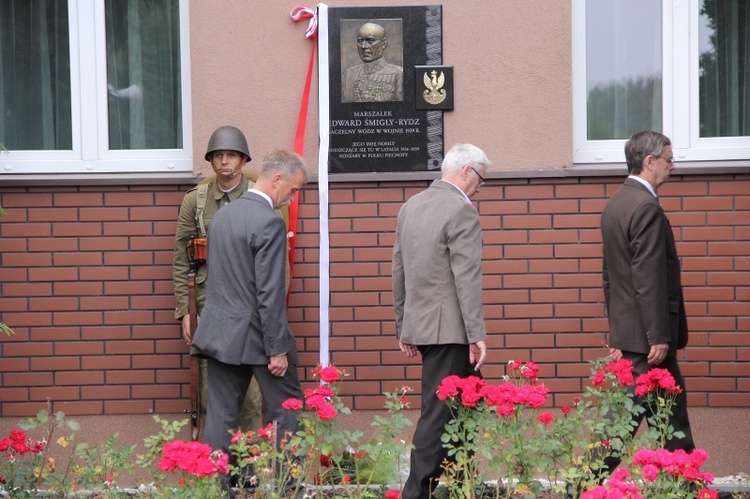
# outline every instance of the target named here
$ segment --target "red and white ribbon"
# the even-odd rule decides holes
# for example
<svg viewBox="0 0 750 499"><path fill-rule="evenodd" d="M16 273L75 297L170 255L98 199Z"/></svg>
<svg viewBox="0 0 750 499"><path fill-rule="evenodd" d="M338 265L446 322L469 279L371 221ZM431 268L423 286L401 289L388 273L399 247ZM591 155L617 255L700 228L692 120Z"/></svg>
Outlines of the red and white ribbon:
<svg viewBox="0 0 750 499"><path fill-rule="evenodd" d="M316 10L302 5L297 5L290 12L291 19L297 22L305 19L309 19L308 27L305 36L308 38L314 38L317 36L318 26L318 18Z"/></svg>
<svg viewBox="0 0 750 499"><path fill-rule="evenodd" d="M316 10L300 5L293 8L290 13L291 18L296 22L309 18L309 22L305 37L319 44L319 120L320 120L318 161L319 241L319 363L323 366L329 365L330 318L329 314L330 304L330 265L328 197L328 168L327 164L329 132L328 71L328 55L327 6L321 2ZM297 154L303 155L307 113L311 83L314 69L316 43L313 43L298 120L294 149ZM298 194L297 192L289 209L290 228L296 227L298 210ZM293 265L295 237L290 239L290 264ZM322 32L318 38L319 25Z"/></svg>

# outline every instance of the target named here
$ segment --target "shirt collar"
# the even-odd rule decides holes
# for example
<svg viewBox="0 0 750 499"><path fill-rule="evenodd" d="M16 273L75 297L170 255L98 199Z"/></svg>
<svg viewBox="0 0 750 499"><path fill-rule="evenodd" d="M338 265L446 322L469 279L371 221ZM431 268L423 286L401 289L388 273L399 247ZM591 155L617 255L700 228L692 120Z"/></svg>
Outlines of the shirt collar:
<svg viewBox="0 0 750 499"><path fill-rule="evenodd" d="M471 201L464 191L450 181L443 179L443 180L449 184L459 192L461 193L461 194L470 205Z"/></svg>
<svg viewBox="0 0 750 499"><path fill-rule="evenodd" d="M644 179L641 178L637 176L631 175L627 177L637 181L644 185L654 197L658 199L658 197L652 185Z"/></svg>
<svg viewBox="0 0 750 499"><path fill-rule="evenodd" d="M254 188L251 188L247 190L250 191L261 196L262 197L268 202L272 209L273 209L273 203L270 197L265 193L259 190Z"/></svg>

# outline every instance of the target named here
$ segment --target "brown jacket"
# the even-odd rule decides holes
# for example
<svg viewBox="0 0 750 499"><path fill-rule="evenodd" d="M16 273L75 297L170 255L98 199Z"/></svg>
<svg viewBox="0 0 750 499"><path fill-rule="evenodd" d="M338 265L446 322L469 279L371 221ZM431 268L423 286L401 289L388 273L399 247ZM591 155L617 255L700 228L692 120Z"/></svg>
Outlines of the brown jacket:
<svg viewBox="0 0 750 499"><path fill-rule="evenodd" d="M631 352L648 354L652 344L669 343L669 354L673 355L687 344L688 330L680 277L680 265L670 224L657 199L638 181L628 178L622 187L609 200L602 214L601 225L603 244L603 285L610 326L609 346Z"/></svg>

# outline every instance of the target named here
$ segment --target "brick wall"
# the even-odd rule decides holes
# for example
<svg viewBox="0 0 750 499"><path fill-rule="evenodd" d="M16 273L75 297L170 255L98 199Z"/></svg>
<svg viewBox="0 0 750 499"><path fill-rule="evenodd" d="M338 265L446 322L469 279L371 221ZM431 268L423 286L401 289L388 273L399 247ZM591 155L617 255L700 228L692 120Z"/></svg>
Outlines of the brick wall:
<svg viewBox="0 0 750 499"><path fill-rule="evenodd" d="M32 415L51 398L55 409L69 414L176 413L188 407L187 349L172 314L171 254L176 215L186 186L55 187L3 187L0 203L9 214L0 221L0 319L15 329L15 337L0 336L0 417ZM484 308L489 332L490 362L483 374L495 380L504 373L504 363L511 359L533 360L542 366L542 379L553 391L555 405L564 405L582 389L590 370L587 361L603 354L606 327L601 286L599 215L608 197L620 186L622 178L491 179L477 197L484 233ZM659 191L662 203L672 223L683 262L683 276L691 334L690 345L681 355L691 406L750 406L750 179L749 175L675 176ZM397 212L404 200L426 187L429 182L331 184L330 202L331 260L331 361L351 373L341 392L353 409L382 409L382 392L407 383L418 390L419 362L407 360L395 345L389 264ZM295 269L289 317L298 340L305 377L318 360L318 246L317 193L314 185L303 191Z"/></svg>

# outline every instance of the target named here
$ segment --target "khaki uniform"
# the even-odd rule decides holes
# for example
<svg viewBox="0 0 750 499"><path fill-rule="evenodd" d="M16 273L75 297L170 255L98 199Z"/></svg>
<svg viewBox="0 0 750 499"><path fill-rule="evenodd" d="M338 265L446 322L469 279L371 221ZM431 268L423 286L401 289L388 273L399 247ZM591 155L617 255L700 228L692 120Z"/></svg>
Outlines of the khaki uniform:
<svg viewBox="0 0 750 499"><path fill-rule="evenodd" d="M220 190L214 176L206 179L197 186L186 193L181 206L177 222L172 266L174 290L176 301L175 318L181 321L184 316L188 314L188 291L187 276L189 272L189 263L186 248L186 244L191 237L205 237L206 233L202 233L200 217L207 232L214 215L221 207L238 198L249 188L253 186L258 174L254 171L243 171L243 177L240 182L232 191L225 193ZM246 431L262 427L262 399L257 381L253 378L243 403L239 421L240 428ZM199 316L205 303L207 273L205 263L200 263L196 273L197 312ZM207 397L207 376L205 359L201 359L201 411L205 413ZM202 217L198 215L198 197L201 186L207 184ZM276 212L282 217L288 228L288 208L284 207ZM289 285L289 265L287 264L286 282L287 290Z"/></svg>

